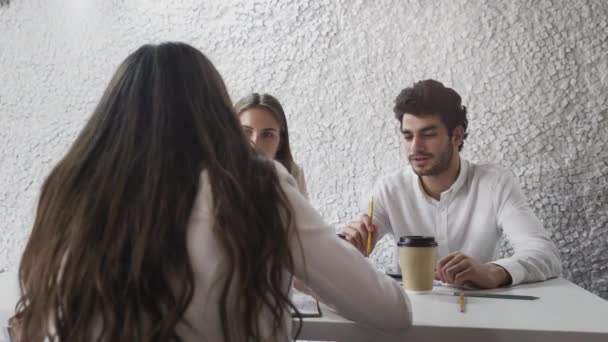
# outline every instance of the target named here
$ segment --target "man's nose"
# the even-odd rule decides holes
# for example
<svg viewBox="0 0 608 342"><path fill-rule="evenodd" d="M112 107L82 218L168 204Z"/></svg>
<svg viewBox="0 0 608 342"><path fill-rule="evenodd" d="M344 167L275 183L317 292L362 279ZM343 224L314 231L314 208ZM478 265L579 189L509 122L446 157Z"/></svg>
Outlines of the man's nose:
<svg viewBox="0 0 608 342"><path fill-rule="evenodd" d="M413 153L417 153L424 152L425 148L424 144L421 138L416 136L415 135L412 139L411 148L411 152Z"/></svg>

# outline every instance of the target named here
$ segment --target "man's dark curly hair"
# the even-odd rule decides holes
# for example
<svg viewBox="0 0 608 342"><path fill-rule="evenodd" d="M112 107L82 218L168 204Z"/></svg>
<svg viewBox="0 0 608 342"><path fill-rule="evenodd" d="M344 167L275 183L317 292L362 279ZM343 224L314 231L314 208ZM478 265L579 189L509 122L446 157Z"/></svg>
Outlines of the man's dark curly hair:
<svg viewBox="0 0 608 342"><path fill-rule="evenodd" d="M451 88L446 87L441 83L435 80L429 79L416 82L412 87L405 88L401 91L395 100L394 112L401 125L404 113L411 114L416 116L431 115L439 115L442 121L447 128L450 137L457 126L462 126L464 130L463 141L468 135L467 131L468 122L466 115L467 111L466 107L461 105L461 98L459 94ZM464 142L457 146L461 152Z"/></svg>

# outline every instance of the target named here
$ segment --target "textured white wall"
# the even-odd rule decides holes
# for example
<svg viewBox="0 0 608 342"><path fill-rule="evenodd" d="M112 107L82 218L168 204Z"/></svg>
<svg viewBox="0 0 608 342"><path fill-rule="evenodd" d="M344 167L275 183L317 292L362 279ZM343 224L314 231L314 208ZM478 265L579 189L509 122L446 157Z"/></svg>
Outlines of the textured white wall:
<svg viewBox="0 0 608 342"><path fill-rule="evenodd" d="M214 0L206 1L15 0L0 8L0 269L15 269L32 224L36 200L42 180L66 150L92 110L116 66L141 43L180 39L202 49L214 62L224 76L234 100L252 90L275 93L287 110L296 160L304 166L313 202L330 223L345 222L357 212L358 200L379 176L406 165L400 153L397 125L392 115L392 102L400 89L422 78L436 78L459 91L469 109L471 134L465 145L464 156L474 161L494 161L511 168L521 181L531 203L561 249L566 277L608 299L608 78L608 1L501 1L481 0L459 1L345 1ZM375 259L381 266L390 260L390 251L376 253Z"/></svg>

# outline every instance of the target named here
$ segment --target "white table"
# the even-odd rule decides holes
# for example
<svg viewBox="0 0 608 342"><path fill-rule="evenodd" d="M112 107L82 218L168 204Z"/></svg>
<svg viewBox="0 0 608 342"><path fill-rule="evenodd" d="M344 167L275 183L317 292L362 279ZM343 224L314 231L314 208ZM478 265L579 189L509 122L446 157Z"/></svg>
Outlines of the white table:
<svg viewBox="0 0 608 342"><path fill-rule="evenodd" d="M9 342L6 327L8 323L8 319L14 314L14 309L19 297L20 292L19 290L17 273L4 272L6 273L0 273L0 342Z"/></svg>
<svg viewBox="0 0 608 342"><path fill-rule="evenodd" d="M533 301L478 298L467 298L466 313L459 313L458 297L444 294L455 290L447 287L436 287L433 294L409 296L413 307L414 322L406 341L436 341L449 342L464 341L468 342L477 341L543 341L560 342L564 341L603 342L608 341L608 302L561 278L545 282L521 285L511 288L488 291L509 294L533 295L541 298ZM323 318L306 318L299 339L346 341L352 342L373 341L379 340L372 332L351 321L344 319L326 306L322 306ZM2 326L12 314L19 295L17 273L1 273L0 278L0 321ZM4 341L4 335L0 332L0 342Z"/></svg>
<svg viewBox="0 0 608 342"><path fill-rule="evenodd" d="M404 341L464 341L468 342L477 341L543 341L560 342L564 341L599 342L608 342L608 302L562 278L557 278L545 282L521 285L510 288L483 291L490 293L529 295L540 297L536 300L514 300L466 297L466 313L459 312L458 297L445 294L456 290L449 287L435 287L431 294L409 296L413 311L413 325ZM359 342L364 341L381 341L369 329L365 329L353 322L345 319L326 306L322 306L323 317L305 319L299 339Z"/></svg>

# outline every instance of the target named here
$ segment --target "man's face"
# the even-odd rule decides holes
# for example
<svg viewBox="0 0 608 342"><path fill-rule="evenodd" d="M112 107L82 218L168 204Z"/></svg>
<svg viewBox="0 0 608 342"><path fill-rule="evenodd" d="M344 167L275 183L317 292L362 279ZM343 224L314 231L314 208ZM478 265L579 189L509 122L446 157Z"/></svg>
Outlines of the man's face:
<svg viewBox="0 0 608 342"><path fill-rule="evenodd" d="M454 154L455 145L456 141L450 136L446 126L443 123L438 115L429 115L415 116L407 113L403 115L401 129L404 139L404 144L407 158L414 172L420 176L437 176L447 171Z"/></svg>

